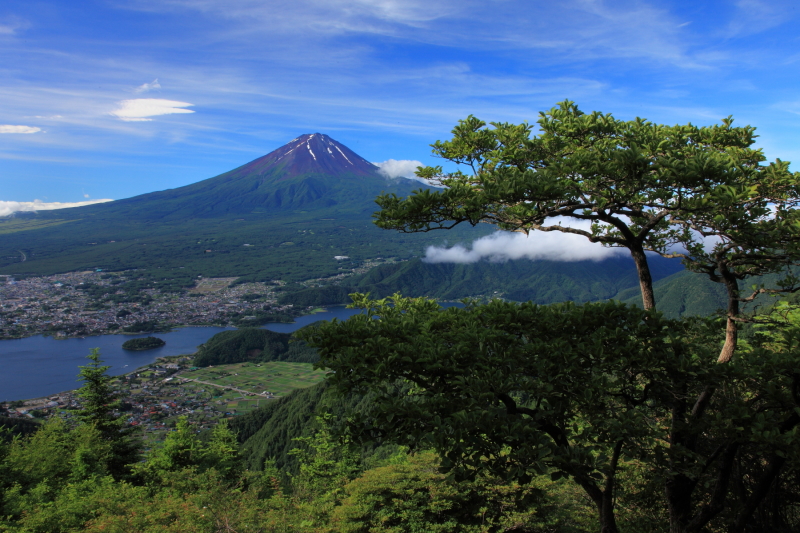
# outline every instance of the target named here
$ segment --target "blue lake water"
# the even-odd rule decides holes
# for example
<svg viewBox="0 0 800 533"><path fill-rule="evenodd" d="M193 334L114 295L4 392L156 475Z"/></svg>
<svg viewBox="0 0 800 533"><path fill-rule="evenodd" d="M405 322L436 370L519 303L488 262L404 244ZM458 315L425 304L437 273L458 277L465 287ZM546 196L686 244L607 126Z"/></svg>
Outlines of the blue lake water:
<svg viewBox="0 0 800 533"><path fill-rule="evenodd" d="M11 340L0 340L0 401L36 398L78 388L80 384L77 380L78 367L87 363L86 357L92 348L99 348L103 362L111 367L109 373L113 375L124 374L154 361L159 357L196 353L198 347L217 333L235 328L211 327L182 327L169 332L154 334L166 342L164 347L145 351L127 351L120 348L124 341L134 338L150 336L152 334L130 335L106 335L58 340L51 337L38 336ZM344 320L360 311L342 306L333 306L320 313L298 317L294 323L272 323L262 326L272 331L290 333L315 321L336 319ZM442 307L461 306L460 303L442 303Z"/></svg>
<svg viewBox="0 0 800 533"><path fill-rule="evenodd" d="M0 340L0 401L34 398L74 389L81 385L76 380L79 365L87 364L86 356L94 348L99 348L104 363L111 366L110 373L116 375L127 373L138 367L149 364L159 357L195 353L199 345L204 343L217 333L234 328L211 327L183 327L168 333L154 334L165 341L166 345L160 348L146 351L126 351L121 348L122 343L130 339L150 335L108 335L58 340L51 337L38 336L11 340ZM272 331L289 333L318 320L345 319L359 311L341 306L329 307L325 312L300 317L293 323L273 323L263 326Z"/></svg>

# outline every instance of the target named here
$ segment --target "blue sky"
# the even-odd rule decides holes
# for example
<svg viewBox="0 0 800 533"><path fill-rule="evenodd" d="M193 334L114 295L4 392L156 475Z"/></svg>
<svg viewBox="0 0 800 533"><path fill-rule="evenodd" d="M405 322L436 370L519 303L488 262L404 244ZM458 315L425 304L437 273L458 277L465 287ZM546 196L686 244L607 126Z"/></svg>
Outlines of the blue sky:
<svg viewBox="0 0 800 533"><path fill-rule="evenodd" d="M732 113L738 124L756 125L767 158L800 161L800 9L796 0L710 2L450 0L117 0L75 1L6 0L0 4L0 202L75 202L103 198L117 199L192 183L222 173L267 153L303 133L324 132L371 161L415 160L434 165L428 144L447 137L457 120L473 114L487 121L535 122L538 113L569 97L585 111L608 111L621 118L645 117L656 122L711 124Z"/></svg>

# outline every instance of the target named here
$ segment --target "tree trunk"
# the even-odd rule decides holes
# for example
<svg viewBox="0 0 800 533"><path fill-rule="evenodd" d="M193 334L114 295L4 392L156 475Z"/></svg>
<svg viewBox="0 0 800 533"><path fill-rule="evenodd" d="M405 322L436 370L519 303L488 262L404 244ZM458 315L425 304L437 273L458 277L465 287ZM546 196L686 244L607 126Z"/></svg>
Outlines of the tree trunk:
<svg viewBox="0 0 800 533"><path fill-rule="evenodd" d="M718 363L726 363L732 359L737 345L738 335L738 326L734 319L739 315L739 294L738 281L735 277L725 266L721 265L720 270L726 289L728 298L726 331L725 336L725 342L718 358Z"/></svg>
<svg viewBox="0 0 800 533"><path fill-rule="evenodd" d="M682 454L669 453L669 464L673 474L667 477L664 486L669 515L669 533L683 533L692 513L692 499L695 483L687 475L678 472L682 469ZM686 387L684 386L676 396L676 400L671 410L670 435L669 439L671 452L681 448L688 447L686 441L692 437L687 434L686 411L686 402L682 398L686 397Z"/></svg>
<svg viewBox="0 0 800 533"><path fill-rule="evenodd" d="M646 255L643 248L639 245L631 245L629 249L636 266L639 279L644 310L656 309L656 305L653 288L653 282Z"/></svg>
<svg viewBox="0 0 800 533"><path fill-rule="evenodd" d="M583 474L573 476L577 484L581 486L596 506L598 513L600 528L600 533L618 533L618 528L616 522L613 495L613 480L611 486L612 490L608 490L608 482L605 490L601 490L597 485L595 480Z"/></svg>

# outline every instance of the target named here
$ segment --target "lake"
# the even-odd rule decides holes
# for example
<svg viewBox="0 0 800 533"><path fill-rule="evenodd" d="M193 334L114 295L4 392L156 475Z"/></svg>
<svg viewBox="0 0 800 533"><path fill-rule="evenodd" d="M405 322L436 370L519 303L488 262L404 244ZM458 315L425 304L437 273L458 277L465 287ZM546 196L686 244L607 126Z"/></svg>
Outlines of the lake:
<svg viewBox="0 0 800 533"><path fill-rule="evenodd" d="M111 366L109 373L113 375L124 374L152 362L158 357L191 354L195 353L199 345L204 343L217 333L236 328L210 327L182 327L167 333L132 335L117 334L58 340L51 337L38 336L11 340L0 340L0 401L36 398L78 388L80 384L77 380L78 366L88 363L86 357L92 348L99 348L104 363ZM342 306L328 307L324 312L298 317L294 323L267 323L264 328L278 332L289 333L318 320L344 319L360 311ZM140 352L123 350L121 346L124 341L139 337L152 336L163 339L167 345L156 349Z"/></svg>
<svg viewBox="0 0 800 533"><path fill-rule="evenodd" d="M104 364L109 365L111 375L124 374L154 361L159 357L190 354L196 353L198 347L217 333L235 328L190 326L179 328L167 333L128 335L117 334L57 340L52 337L39 336L10 340L0 340L0 401L36 398L78 388L81 384L77 381L78 367L87 363L86 357L92 348L99 348ZM356 309L348 309L344 306L332 306L322 312L298 317L294 323L269 323L262 327L276 332L289 333L316 321L336 319L344 320L360 311ZM157 349L138 352L122 350L122 343L130 339L152 335L162 338L167 344ZM459 303L439 302L442 307L463 306Z"/></svg>

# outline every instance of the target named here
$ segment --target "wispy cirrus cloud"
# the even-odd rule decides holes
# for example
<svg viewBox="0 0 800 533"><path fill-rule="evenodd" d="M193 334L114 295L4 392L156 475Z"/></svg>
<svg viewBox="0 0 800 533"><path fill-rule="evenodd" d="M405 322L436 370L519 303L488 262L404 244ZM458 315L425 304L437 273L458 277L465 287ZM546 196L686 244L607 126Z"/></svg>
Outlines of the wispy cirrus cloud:
<svg viewBox="0 0 800 533"><path fill-rule="evenodd" d="M190 103L163 99L133 99L120 101L118 108L108 114L127 122L132 122L151 121L153 116L158 116L172 114L185 114L194 113L194 111L185 108L195 105Z"/></svg>
<svg viewBox="0 0 800 533"><path fill-rule="evenodd" d="M37 127L22 125L0 125L0 134L31 134L41 132L41 128Z"/></svg>

